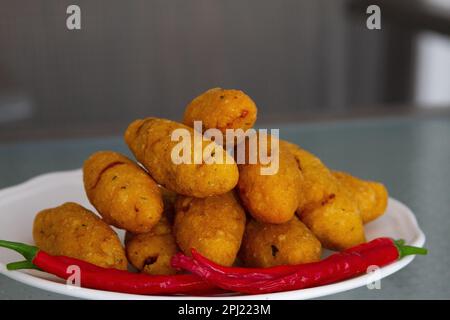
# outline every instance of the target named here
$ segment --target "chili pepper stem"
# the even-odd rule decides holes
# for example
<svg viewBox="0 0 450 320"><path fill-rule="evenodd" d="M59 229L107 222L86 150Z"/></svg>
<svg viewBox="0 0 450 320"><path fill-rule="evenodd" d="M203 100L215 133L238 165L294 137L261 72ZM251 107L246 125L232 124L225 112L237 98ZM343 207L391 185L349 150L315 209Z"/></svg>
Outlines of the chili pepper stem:
<svg viewBox="0 0 450 320"><path fill-rule="evenodd" d="M11 270L30 269L35 269L39 270L39 268L35 266L32 262L25 260L23 261L13 262L6 265L7 269L11 271Z"/></svg>
<svg viewBox="0 0 450 320"><path fill-rule="evenodd" d="M398 239L400 240L394 240L394 244L395 244L399 253L399 259L409 255L426 255L429 251L425 248L416 247L403 244L406 242L402 239Z"/></svg>
<svg viewBox="0 0 450 320"><path fill-rule="evenodd" d="M8 241L4 240L0 240L0 247L11 249L21 254L26 260L17 262L10 263L6 266L8 270L29 269L38 269L32 262L38 251L37 247L21 243Z"/></svg>

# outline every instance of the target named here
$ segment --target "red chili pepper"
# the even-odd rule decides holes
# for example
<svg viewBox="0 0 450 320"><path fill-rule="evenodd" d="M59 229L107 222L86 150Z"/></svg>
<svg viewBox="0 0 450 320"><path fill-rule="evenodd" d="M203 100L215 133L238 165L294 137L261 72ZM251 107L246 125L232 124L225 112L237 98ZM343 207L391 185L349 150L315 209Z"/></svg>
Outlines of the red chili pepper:
<svg viewBox="0 0 450 320"><path fill-rule="evenodd" d="M39 269L55 275L64 279L68 279L72 274L67 272L69 266L74 265L80 268L80 283L82 287L119 292L137 294L209 294L218 292L216 287L203 281L200 277L190 274L152 276L144 274L138 274L116 269L104 268L73 258L62 256L52 256L40 250L36 247L20 243L0 240L0 247L8 248L17 251L25 257L26 261L14 262L7 265L7 270L30 269Z"/></svg>
<svg viewBox="0 0 450 320"><path fill-rule="evenodd" d="M367 271L368 267L375 265L381 267L400 259L405 256L415 254L427 254L427 249L408 246L404 245L404 240L395 241L388 238L379 238L369 242L332 255L322 261L292 266L284 266L269 268L253 268L248 271L244 268L222 267L210 261L193 250L193 258L178 254L172 260L172 265L189 271L200 276L207 281L223 289L241 292L241 293L254 294L267 293L299 289L332 283L362 274ZM266 279L271 274L272 278Z"/></svg>
<svg viewBox="0 0 450 320"><path fill-rule="evenodd" d="M217 264L198 253L195 249L192 249L192 258L186 256L180 253L175 256L172 260L172 267L183 269L179 264L181 260L186 264L194 264L193 259L206 266L207 266L214 271L225 275L228 277L233 278L246 279L254 281L266 279L272 279L295 272L299 266L303 266L306 264L296 265L284 265L264 268L228 267ZM368 243L361 244L345 250L345 252L360 252L368 250L376 246L379 247L386 244L391 246L392 240L389 238L382 237L373 240Z"/></svg>

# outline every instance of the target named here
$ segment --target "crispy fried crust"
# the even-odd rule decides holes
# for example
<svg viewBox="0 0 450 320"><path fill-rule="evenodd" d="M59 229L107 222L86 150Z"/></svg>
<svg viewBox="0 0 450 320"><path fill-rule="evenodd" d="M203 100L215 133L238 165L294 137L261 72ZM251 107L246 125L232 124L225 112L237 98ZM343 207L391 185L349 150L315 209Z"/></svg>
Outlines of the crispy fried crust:
<svg viewBox="0 0 450 320"><path fill-rule="evenodd" d="M268 165L263 165L259 163L253 164L239 164L239 178L238 187L239 195L245 207L254 218L261 222L278 224L287 222L292 219L298 206L302 177L294 157L284 146L280 144L279 149L279 166L277 174L267 175L261 174L261 168Z"/></svg>
<svg viewBox="0 0 450 320"><path fill-rule="evenodd" d="M252 99L243 92L239 90L217 88L213 88L200 95L190 102L185 111L183 123L193 128L194 121L202 121L204 130L214 128L221 130L224 134L226 129L241 129L245 130L252 127L256 121L257 113L257 108Z"/></svg>
<svg viewBox="0 0 450 320"><path fill-rule="evenodd" d="M163 203L161 193L155 181L141 168L126 157L118 153L109 151L101 151L93 154L84 162L83 172L84 184L87 195L90 201L106 222L119 228L135 233L142 233L149 232L158 222L161 217L163 209Z"/></svg>
<svg viewBox="0 0 450 320"><path fill-rule="evenodd" d="M134 121L128 128L125 134L125 138L126 142L137 159L141 163L145 166L155 180L160 184L176 193L199 198L226 193L234 188L238 180L238 170L236 164L229 154L224 151L222 153L222 163L217 163L207 164L203 161L200 165L192 162L189 164L184 163L178 164L174 163L171 157L173 148L180 142L171 140L171 135L174 130L179 129L183 129L190 133L191 141L191 160L193 159L194 151L194 130L191 128L173 121L155 118L146 118L148 119ZM212 143L211 141L203 141L202 150Z"/></svg>
<svg viewBox="0 0 450 320"><path fill-rule="evenodd" d="M367 181L354 177L347 173L341 172L333 172L333 174L341 184L342 187L346 189L350 196L357 204L359 208L363 222L364 224L374 220L383 215L387 207L388 193L383 184L371 181Z"/></svg>
<svg viewBox="0 0 450 320"><path fill-rule="evenodd" d="M126 234L126 239L125 243L126 247L126 252L128 259L132 265L142 272L151 275L166 275L175 274L176 270L171 267L170 262L171 258L177 251L177 246L168 220L164 215L158 224L149 232L135 235L128 232Z"/></svg>
<svg viewBox="0 0 450 320"><path fill-rule="evenodd" d="M271 224L261 223L252 219L247 225L240 253L240 257L247 266L252 267L270 267L280 265L291 265L319 261L321 257L321 244L314 235L295 215L290 221L282 224Z"/></svg>
<svg viewBox="0 0 450 320"><path fill-rule="evenodd" d="M180 248L185 254L190 255L192 247L208 258L219 264L229 266L234 262L240 246L245 227L245 213L232 192L218 196L214 196L202 199L182 196L178 197L175 205L176 213L174 227L174 232L176 240Z"/></svg>
<svg viewBox="0 0 450 320"><path fill-rule="evenodd" d="M302 186L298 190L300 191L298 209L302 210L308 207L313 207L320 204L325 199L329 196L336 193L339 188L337 179L332 174L330 170L322 163L320 159L309 152L301 148L294 144L284 141L280 141L280 144L289 150L295 157L298 167L301 172L303 177Z"/></svg>
<svg viewBox="0 0 450 320"><path fill-rule="evenodd" d="M322 201L320 205L306 208L298 212L300 218L305 224L314 234L320 241L324 247L333 250L343 250L364 242L366 241L363 224L359 210L355 202L349 198L346 193L341 191L335 194L331 194L327 199Z"/></svg>
<svg viewBox="0 0 450 320"><path fill-rule="evenodd" d="M127 268L127 261L124 250L116 233L104 222L100 218L90 211L75 203L69 202L54 208L44 210L38 213L35 218L33 228L33 234L34 240L38 248L52 255L62 255L80 259L105 268L113 268L124 270Z"/></svg>

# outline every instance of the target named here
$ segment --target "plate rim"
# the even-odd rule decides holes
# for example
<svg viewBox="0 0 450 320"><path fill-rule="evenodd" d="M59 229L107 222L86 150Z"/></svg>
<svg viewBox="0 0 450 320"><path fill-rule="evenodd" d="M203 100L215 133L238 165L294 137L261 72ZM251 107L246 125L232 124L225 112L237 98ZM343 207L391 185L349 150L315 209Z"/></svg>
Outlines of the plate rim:
<svg viewBox="0 0 450 320"><path fill-rule="evenodd" d="M27 285L46 291L77 298L88 299L111 300L125 300L129 299L138 300L259 300L308 299L316 298L346 291L363 286L373 280L370 274L366 274L339 282L317 287L274 293L251 295L207 296L197 296L177 295L173 296L151 295L140 295L93 289L69 287L65 284L38 277L26 272L20 271L11 271L7 270L5 264L0 261L0 273L7 277ZM61 176L76 178L82 176L82 169L74 169L76 170L58 171L41 174L34 177L23 182L0 190L0 201L13 195L20 191L22 192L42 183L43 179L47 183L59 183L52 178L61 179ZM405 216L414 227L416 236L409 244L415 246L423 246L426 240L426 236L421 229L412 210L400 201L389 196L389 204L400 207L406 214ZM379 274L380 279L384 278L392 274L405 267L414 260L415 256L409 256L379 269Z"/></svg>

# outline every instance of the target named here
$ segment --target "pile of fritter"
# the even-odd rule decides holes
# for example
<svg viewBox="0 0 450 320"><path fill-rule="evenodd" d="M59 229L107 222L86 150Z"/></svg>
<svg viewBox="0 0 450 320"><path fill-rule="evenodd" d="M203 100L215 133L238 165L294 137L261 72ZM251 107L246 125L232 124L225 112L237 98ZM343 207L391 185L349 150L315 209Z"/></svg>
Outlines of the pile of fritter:
<svg viewBox="0 0 450 320"><path fill-rule="evenodd" d="M243 91L214 88L198 96L186 107L183 123L157 118L139 119L130 124L125 133L125 140L137 162L113 151L99 151L88 157L83 166L84 187L89 200L101 217L78 204L66 203L58 207L44 210L37 214L34 222L33 235L37 246L50 254L72 256L103 267L127 269L127 262L142 272L150 274L173 274L178 272L170 266L171 257L180 250L189 256L192 247L216 263L227 266L240 265L251 267L265 267L306 263L321 260L322 247L333 250L344 250L365 241L364 225L385 213L388 197L387 190L382 184L357 178L347 173L330 170L314 155L294 144L270 135L269 139L277 139L278 169L275 174L261 174L262 170L267 164L258 160L253 163L236 161L236 155L217 141L203 137L200 144L202 154L207 150L220 150L220 161L177 163L173 162L173 151L178 142L172 139L173 130L182 129L193 139L190 145L191 157L195 155L194 121L202 121L201 134L210 129L216 129L224 134L230 129L246 130L253 127L257 116L257 106ZM111 226L126 230L124 247Z"/></svg>

